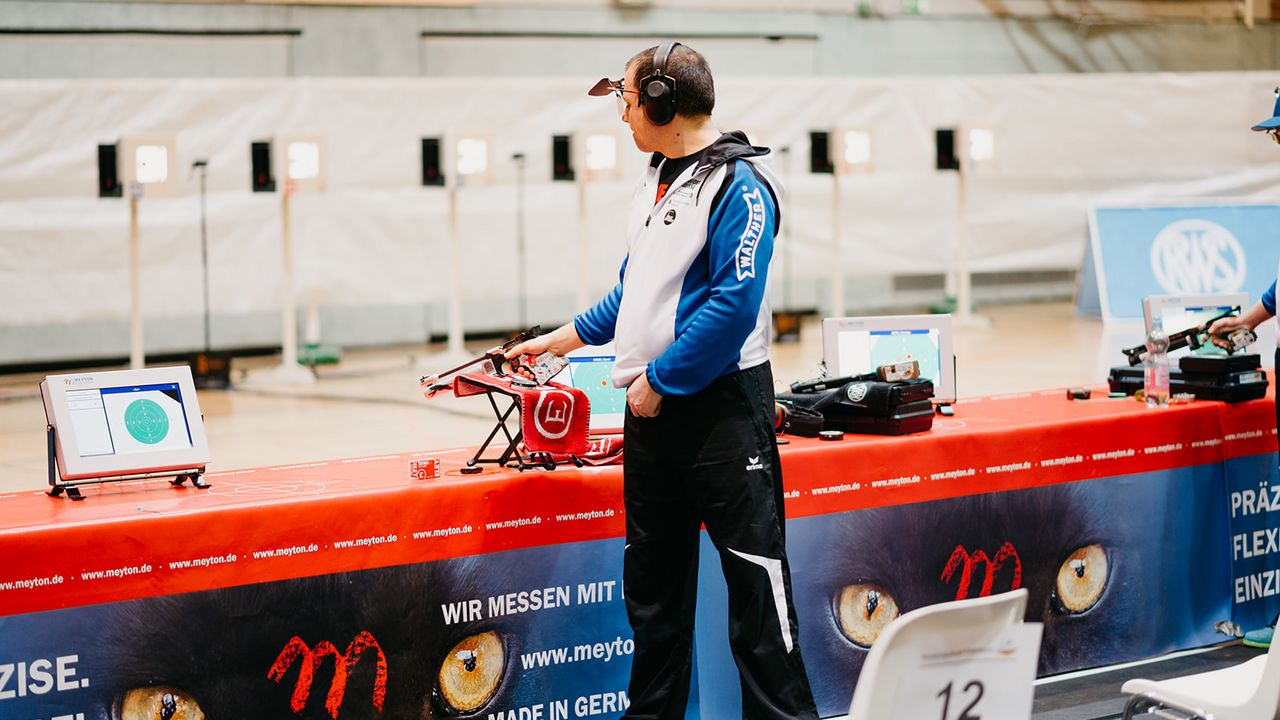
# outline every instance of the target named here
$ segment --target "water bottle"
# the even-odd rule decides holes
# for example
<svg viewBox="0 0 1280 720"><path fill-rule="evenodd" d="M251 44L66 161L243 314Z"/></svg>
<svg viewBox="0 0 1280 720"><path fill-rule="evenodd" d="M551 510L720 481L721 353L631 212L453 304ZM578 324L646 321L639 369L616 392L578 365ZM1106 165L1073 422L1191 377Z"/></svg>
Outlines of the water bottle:
<svg viewBox="0 0 1280 720"><path fill-rule="evenodd" d="M1148 334L1146 342L1147 352L1144 357L1144 384L1143 389L1145 402L1148 407L1164 407L1168 405L1170 394L1169 365L1168 355L1169 339L1163 330L1159 318L1153 318L1151 330Z"/></svg>

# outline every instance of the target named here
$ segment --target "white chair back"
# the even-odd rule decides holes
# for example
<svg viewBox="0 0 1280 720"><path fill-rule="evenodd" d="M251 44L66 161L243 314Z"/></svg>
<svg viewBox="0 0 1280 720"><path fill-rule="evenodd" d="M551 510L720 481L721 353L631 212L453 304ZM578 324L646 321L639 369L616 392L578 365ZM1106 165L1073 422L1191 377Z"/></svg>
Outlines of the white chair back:
<svg viewBox="0 0 1280 720"><path fill-rule="evenodd" d="M852 700L848 720L898 720L894 715L900 683L909 681L920 669L923 650L931 645L935 647L941 642L961 647L970 647L994 644L1009 633L1010 627L1021 622L1025 615L1028 593L1024 588L1002 594L931 605L904 614L891 623L874 643L863 665Z"/></svg>
<svg viewBox="0 0 1280 720"><path fill-rule="evenodd" d="M1280 717L1280 643L1273 641L1266 655L1265 666L1261 679L1257 689L1246 705L1248 717L1256 717L1265 718Z"/></svg>
<svg viewBox="0 0 1280 720"><path fill-rule="evenodd" d="M1161 717L1172 716L1169 712L1161 713L1162 708L1178 713L1178 717L1213 718L1220 720L1273 720L1280 717L1280 643L1273 642L1268 652L1236 665L1205 672L1157 681L1141 678L1126 680L1121 691L1130 696L1122 717L1128 718L1154 714Z"/></svg>

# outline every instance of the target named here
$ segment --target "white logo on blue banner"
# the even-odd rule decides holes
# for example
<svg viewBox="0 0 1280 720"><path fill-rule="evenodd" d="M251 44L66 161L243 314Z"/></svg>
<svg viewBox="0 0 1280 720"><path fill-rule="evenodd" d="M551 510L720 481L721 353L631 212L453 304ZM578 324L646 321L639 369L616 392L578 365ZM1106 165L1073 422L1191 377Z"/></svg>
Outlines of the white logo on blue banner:
<svg viewBox="0 0 1280 720"><path fill-rule="evenodd" d="M1244 252L1238 239L1226 228L1214 222L1197 218L1174 221L1159 232L1152 243L1150 252L1152 272L1166 294L1177 295L1239 292L1243 287L1247 268Z"/></svg>
<svg viewBox="0 0 1280 720"><path fill-rule="evenodd" d="M1255 301L1276 278L1275 270L1280 259L1280 203L1224 203L1198 205L1155 205L1139 207L1097 207L1090 214L1091 246L1082 269L1078 307L1083 314L1099 314L1106 320L1142 319L1142 301L1145 296L1245 292Z"/></svg>

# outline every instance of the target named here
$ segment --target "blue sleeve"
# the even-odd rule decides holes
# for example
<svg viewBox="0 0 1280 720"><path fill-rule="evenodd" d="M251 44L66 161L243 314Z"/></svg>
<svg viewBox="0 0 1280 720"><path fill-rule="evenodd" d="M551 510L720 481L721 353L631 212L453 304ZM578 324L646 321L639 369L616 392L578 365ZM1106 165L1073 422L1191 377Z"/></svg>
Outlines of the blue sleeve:
<svg viewBox="0 0 1280 720"><path fill-rule="evenodd" d="M596 346L605 344L614 338L616 323L623 290L622 283L628 259L624 258L619 273L619 281L609 293L588 310L576 316L574 320L575 329L580 339L588 345Z"/></svg>
<svg viewBox="0 0 1280 720"><path fill-rule="evenodd" d="M1277 283L1273 282L1266 292L1264 292L1260 300L1267 311L1272 315L1276 315L1276 297Z"/></svg>
<svg viewBox="0 0 1280 720"><path fill-rule="evenodd" d="M647 365L647 377L651 386L661 395L688 395L699 391L738 362L743 345L756 326L767 286L767 277L776 230L777 209L769 188L759 179L746 161L737 161L732 182L710 215L706 248L707 289L705 293L692 292L691 287L700 284L687 278L677 313L676 339L663 354Z"/></svg>

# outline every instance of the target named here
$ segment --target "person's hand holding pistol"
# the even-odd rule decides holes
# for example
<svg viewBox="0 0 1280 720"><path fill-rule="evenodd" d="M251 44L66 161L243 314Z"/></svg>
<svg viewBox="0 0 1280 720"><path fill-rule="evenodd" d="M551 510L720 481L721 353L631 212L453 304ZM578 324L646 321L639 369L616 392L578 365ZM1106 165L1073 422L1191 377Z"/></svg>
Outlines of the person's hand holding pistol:
<svg viewBox="0 0 1280 720"><path fill-rule="evenodd" d="M1213 344L1232 353L1256 340L1253 330L1262 322L1268 319L1272 316L1261 303L1257 302L1244 313L1217 319L1209 327L1207 333ZM1240 331L1244 331L1249 334L1244 336Z"/></svg>

